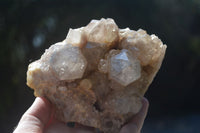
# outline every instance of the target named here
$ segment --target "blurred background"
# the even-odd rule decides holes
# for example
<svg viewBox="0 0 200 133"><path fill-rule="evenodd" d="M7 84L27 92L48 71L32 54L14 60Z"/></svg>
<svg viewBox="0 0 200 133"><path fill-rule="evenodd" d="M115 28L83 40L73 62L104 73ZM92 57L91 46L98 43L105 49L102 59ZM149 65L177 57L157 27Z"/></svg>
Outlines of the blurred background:
<svg viewBox="0 0 200 133"><path fill-rule="evenodd" d="M150 106L147 118L144 125L142 133L199 133L200 131L200 65L200 0L83 0L27 0L0 0L0 79L1 83L0 92L0 125L1 133L11 132L19 120L21 116L34 100L33 91L26 86L26 73L28 64L33 61L40 58L45 49L56 42L64 40L67 34L69 28L76 28L87 25L91 19L109 18L113 18L120 28L130 27L132 29L136 30L140 28L145 29L150 34L156 34L168 46L165 58L162 67L154 80L145 96L149 99Z"/></svg>

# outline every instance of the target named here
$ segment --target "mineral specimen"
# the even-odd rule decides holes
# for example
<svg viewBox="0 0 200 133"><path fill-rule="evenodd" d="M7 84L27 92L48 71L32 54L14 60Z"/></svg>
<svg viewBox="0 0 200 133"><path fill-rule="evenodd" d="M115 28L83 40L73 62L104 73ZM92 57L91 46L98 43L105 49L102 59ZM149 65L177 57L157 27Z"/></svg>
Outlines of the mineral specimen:
<svg viewBox="0 0 200 133"><path fill-rule="evenodd" d="M30 64L27 73L27 85L34 89L35 96L42 96L47 98L56 107L56 118L64 122L74 122L99 129L106 133L116 133L120 131L121 126L139 111L142 105L141 99L149 86L160 67L165 54L166 47L158 37L154 35L148 35L145 30L139 29L138 31L130 30L129 28L123 29L119 29L113 19L102 19L100 20L93 20L85 27L74 29L70 29L68 34L65 40L55 44L45 51L45 52L40 59Z"/></svg>

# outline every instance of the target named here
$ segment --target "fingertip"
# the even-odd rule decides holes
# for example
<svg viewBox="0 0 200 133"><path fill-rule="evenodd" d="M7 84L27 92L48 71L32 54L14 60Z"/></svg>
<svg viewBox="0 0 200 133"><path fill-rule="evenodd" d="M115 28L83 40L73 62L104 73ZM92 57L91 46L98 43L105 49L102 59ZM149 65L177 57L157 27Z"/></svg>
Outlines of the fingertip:
<svg viewBox="0 0 200 133"><path fill-rule="evenodd" d="M148 104L149 106L149 102L147 98L145 97L142 98L143 103Z"/></svg>
<svg viewBox="0 0 200 133"><path fill-rule="evenodd" d="M27 111L24 115L30 115L35 117L39 119L44 126L47 122L48 124L48 120L50 119L52 109L51 104L46 98L42 97L36 97L35 100L32 105Z"/></svg>
<svg viewBox="0 0 200 133"><path fill-rule="evenodd" d="M145 108L147 110L149 107L149 102L147 98L143 97L142 100L142 104L143 104L142 108ZM141 108L141 110L142 110L142 109Z"/></svg>
<svg viewBox="0 0 200 133"><path fill-rule="evenodd" d="M144 122L145 118L146 117L149 105L149 100L148 102L147 98L143 97L142 100L142 107L138 113L134 116L133 117L130 122L125 125L122 128L120 133L127 133L136 132L140 132Z"/></svg>
<svg viewBox="0 0 200 133"><path fill-rule="evenodd" d="M125 125L125 127L124 125L120 131L120 133L138 133L138 129L137 125L130 123L128 124Z"/></svg>
<svg viewBox="0 0 200 133"><path fill-rule="evenodd" d="M48 101L50 100L48 100L44 97L36 97L36 99L41 101L45 103L45 105L50 107L51 105L52 104Z"/></svg>
<svg viewBox="0 0 200 133"><path fill-rule="evenodd" d="M17 127L14 132L15 133L28 132L33 131L39 133L43 132L44 127L48 122L50 118L51 112L51 106L50 102L46 99L41 97L37 97L31 106L23 115Z"/></svg>

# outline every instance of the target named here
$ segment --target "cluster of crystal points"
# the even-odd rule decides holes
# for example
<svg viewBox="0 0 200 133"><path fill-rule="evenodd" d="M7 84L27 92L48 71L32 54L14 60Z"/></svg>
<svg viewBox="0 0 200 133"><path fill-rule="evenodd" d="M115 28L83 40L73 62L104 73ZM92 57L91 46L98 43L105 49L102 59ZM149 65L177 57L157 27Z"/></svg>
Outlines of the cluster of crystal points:
<svg viewBox="0 0 200 133"><path fill-rule="evenodd" d="M154 35L148 35L145 30L139 29L138 31L130 30L129 28L123 29L119 29L113 19L102 19L100 20L93 20L85 27L74 29L70 29L66 38L64 41L55 44L45 51L45 52L40 59L30 64L27 73L27 85L34 89L35 93L35 96L43 96L52 102L56 109L56 117L60 120L66 122L76 122L88 126L98 128L106 133L117 133L123 124L128 121L131 117L139 111L142 105L141 99L149 86L160 67L165 53L166 47L158 37Z"/></svg>

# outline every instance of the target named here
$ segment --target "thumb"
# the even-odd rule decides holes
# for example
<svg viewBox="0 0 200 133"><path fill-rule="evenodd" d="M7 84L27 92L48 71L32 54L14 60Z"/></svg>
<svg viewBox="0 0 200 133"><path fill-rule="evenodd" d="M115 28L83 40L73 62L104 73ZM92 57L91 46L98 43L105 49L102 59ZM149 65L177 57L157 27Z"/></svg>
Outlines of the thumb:
<svg viewBox="0 0 200 133"><path fill-rule="evenodd" d="M141 129L143 125L145 118L146 117L149 105L149 103L147 99L145 98L143 98L142 103L143 101L143 105L141 109L132 119L132 120L123 127L122 128L120 133L137 133L141 132Z"/></svg>
<svg viewBox="0 0 200 133"><path fill-rule="evenodd" d="M23 115L19 123L18 124L17 128L15 129L14 133L42 133L45 126L48 122L50 118L51 112L51 105L45 98L37 97L32 105Z"/></svg>

